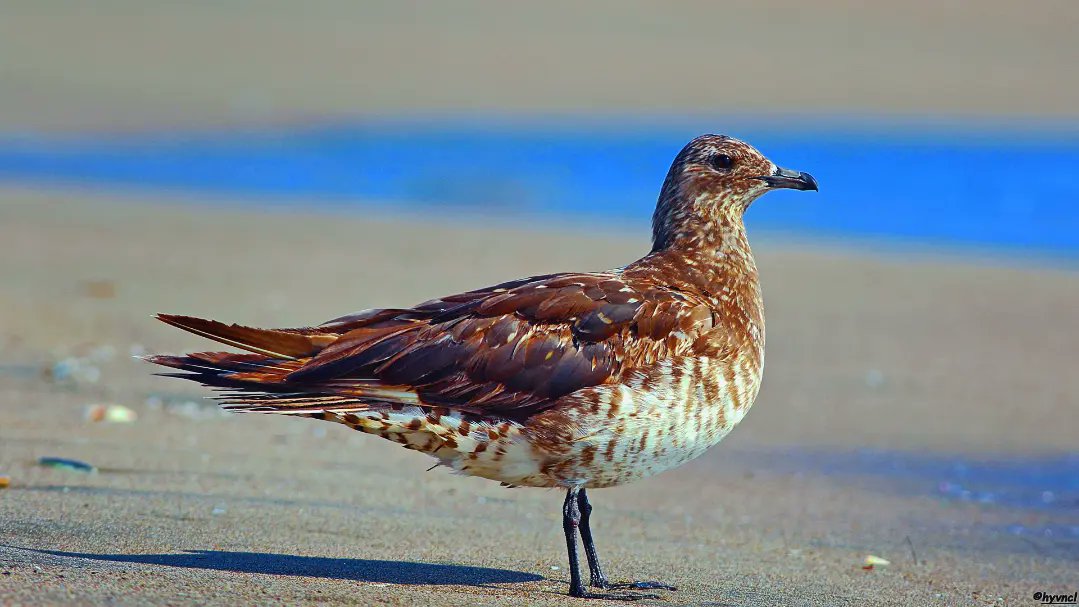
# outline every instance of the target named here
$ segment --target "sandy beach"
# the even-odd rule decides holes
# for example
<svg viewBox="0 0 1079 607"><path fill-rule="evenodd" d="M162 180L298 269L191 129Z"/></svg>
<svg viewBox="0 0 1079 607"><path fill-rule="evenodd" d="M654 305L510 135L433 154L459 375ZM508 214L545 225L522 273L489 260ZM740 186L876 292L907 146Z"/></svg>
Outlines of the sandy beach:
<svg viewBox="0 0 1079 607"><path fill-rule="evenodd" d="M11 476L11 486L0 491L0 594L4 602L76 604L567 604L558 492L501 488L490 482L430 471L426 457L329 423L218 413L199 387L157 376L131 353L204 348L202 341L153 321L152 312L176 311L257 325L295 325L321 321L352 309L408 303L529 273L614 266L644 251L647 234L474 227L425 219L225 210L200 205L8 187L0 191L0 473ZM1073 449L1079 379L1072 372L1079 329L1079 279L1073 271L992 265L929 254L916 256L789 243L765 234L756 241L769 318L768 370L759 402L740 428L719 447L681 469L629 486L595 492L597 540L615 578L660 578L681 587L664 602L720 605L1028 604L1034 590L1070 592L1079 541L1075 508L954 499L944 485L955 473L946 462L937 473L893 474L918 462L1001 460L1023 467ZM83 418L86 405L120 403L139 414L133 424L90 423ZM98 466L94 475L37 466L41 456L73 457ZM97 368L100 377L55 377L56 363L73 358ZM893 564L866 572L860 566L869 553Z"/></svg>
<svg viewBox="0 0 1079 607"><path fill-rule="evenodd" d="M530 274L619 267L647 251L648 233L551 220L528 227L473 216L336 213L297 202L273 209L214 196L20 183L4 175L0 187L0 478L0 605L583 605L569 597L558 491L514 489L433 469L427 457L331 423L221 413L198 385L161 377L134 355L208 348L207 342L154 321L155 312L181 313L258 326L311 325L358 309L405 305ZM1079 422L1079 274L1073 261L862 243L815 242L756 232L749 224L762 278L768 321L767 371L757 405L720 446L681 468L638 483L592 493L597 544L612 579L659 579L680 587L652 604L736 606L1035 605L1034 592L1068 594L1079 590L1079 462L1074 455ZM616 129L623 117L704 118L701 128L723 130L745 116L810 130L884 117L896 129L971 120L996 136L1018 123L1065 138L1079 116L1079 2L945 2L899 5L851 2L546 3L543 11L515 3L295 2L164 3L106 0L92 3L7 2L0 14L0 137L160 134L164 137L275 125L378 124L384 118L595 119ZM134 411L133 423L89 422L87 408L112 403ZM75 458L97 467L93 474L41 466L39 457ZM891 561L866 571L867 554Z"/></svg>

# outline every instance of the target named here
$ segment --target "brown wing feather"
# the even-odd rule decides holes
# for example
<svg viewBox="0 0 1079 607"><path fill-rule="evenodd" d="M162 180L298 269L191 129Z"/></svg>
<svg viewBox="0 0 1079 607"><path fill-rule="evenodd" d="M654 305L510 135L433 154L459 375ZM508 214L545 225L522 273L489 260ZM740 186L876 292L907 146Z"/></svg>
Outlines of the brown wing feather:
<svg viewBox="0 0 1079 607"><path fill-rule="evenodd" d="M615 273L549 275L529 278L433 300L408 309L368 310L336 319L317 328L264 330L187 317L162 315L163 321L255 354L198 353L182 357L152 357L151 361L188 372L184 377L232 391L226 400L240 409L289 413L323 409L355 410L396 403L523 417L544 409L556 399L582 389L621 380L628 371L669 356L684 355L713 324L710 308L699 298L649 281L626 279Z"/></svg>
<svg viewBox="0 0 1079 607"><path fill-rule="evenodd" d="M371 310L332 321L323 328L354 327L284 380L296 390L331 383L347 394L350 381L364 387L372 382L410 387L424 404L486 411L506 415L525 415L541 410L557 398L587 387L618 381L627 370L691 347L696 336L711 327L711 316L703 302L688 301L686 296L658 287L634 287L613 274L566 274L534 278L440 299L392 313Z"/></svg>

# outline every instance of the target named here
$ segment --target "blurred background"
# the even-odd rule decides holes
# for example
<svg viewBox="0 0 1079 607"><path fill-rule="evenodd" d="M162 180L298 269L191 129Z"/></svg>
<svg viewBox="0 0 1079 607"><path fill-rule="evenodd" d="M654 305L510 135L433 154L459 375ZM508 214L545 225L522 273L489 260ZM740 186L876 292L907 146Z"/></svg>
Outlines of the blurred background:
<svg viewBox="0 0 1079 607"><path fill-rule="evenodd" d="M561 575L535 559L555 518L529 519L545 496L422 471L423 459L346 430L290 420L222 417L197 387L155 377L129 355L207 347L205 342L152 322L153 312L179 312L253 325L304 326L362 308L404 305L529 274L618 267L648 251L649 218L665 171L682 145L701 132L725 133L751 142L779 165L815 174L820 195L777 192L756 203L746 218L760 265L769 321L769 368L756 409L724 445L680 470L622 490L609 541L627 555L660 523L664 539L640 564L665 568L698 549L706 570L674 569L690 599L789 605L775 579L792 581L814 605L883 594L951 605L1056 588L1079 555L1079 345L1079 4L1069 0L896 3L763 1L743 2L169 2L102 0L91 2L0 2L0 475L12 486L0 504L0 541L25 548L71 550L98 563L175 564L216 583L219 570L298 575L293 561L257 561L243 569L221 556L217 568L130 553L223 546L345 558L350 544L295 524L249 530L263 516L293 517L297 502L355 534L398 524L402 507L431 536L456 532L439 512L486 524L514 544L500 561L452 543L369 546L366 556L507 566L533 577L464 578L466 584L528 581L557 593ZM904 575L870 578L855 564L865 552L887 553ZM84 478L35 463L53 454L87 460L103 473ZM99 519L69 523L71 501L49 488L73 488ZM70 563L11 553L8 562L44 564L77 579ZM164 573L152 591L168 598L192 580ZM285 577L267 586L285 603L307 599ZM359 565L339 562L352 582L382 580ZM364 473L341 484L338 459L358 462ZM710 586L718 568L752 590ZM495 524L500 507L520 526ZM676 513L676 523L652 520L655 512ZM340 579L318 579L329 594Z"/></svg>
<svg viewBox="0 0 1079 607"><path fill-rule="evenodd" d="M60 183L113 191L152 190L235 197L257 204L337 205L362 214L362 205L426 213L494 215L510 223L524 216L555 221L645 225L666 165L684 142L702 132L726 132L749 140L783 164L815 172L828 193L822 204L785 197L753 210L751 221L762 228L842 238L899 238L1073 257L1079 245L1078 79L1068 77L1077 58L1079 13L1068 1L1040 3L1037 11L1012 3L944 2L930 6L866 5L858 2L628 3L551 4L541 8L490 3L157 3L109 1L78 5L46 2L9 4L0 27L3 94L0 100L0 176L5 182Z"/></svg>

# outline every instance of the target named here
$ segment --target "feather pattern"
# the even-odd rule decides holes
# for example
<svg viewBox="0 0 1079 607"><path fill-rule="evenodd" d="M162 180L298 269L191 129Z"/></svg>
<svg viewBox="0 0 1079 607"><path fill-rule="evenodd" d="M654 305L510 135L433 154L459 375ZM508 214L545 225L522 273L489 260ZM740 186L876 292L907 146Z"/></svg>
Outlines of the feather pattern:
<svg viewBox="0 0 1079 607"><path fill-rule="evenodd" d="M436 299L405 308L364 310L306 329L258 329L184 316L160 315L163 322L246 351L241 353L206 352L177 356L152 356L149 361L180 371L174 374L223 390L222 403L233 410L305 416L335 421L432 455L455 470L519 486L607 486L633 480L685 462L722 438L743 417L756 395L763 367L764 319L756 269L741 218L747 205L769 188L760 176L773 175L778 169L750 146L728 137L706 136L691 142L675 161L665 182L654 218L653 251L627 267L604 272L564 273L530 277ZM739 161L726 174L709 163L719 153Z"/></svg>

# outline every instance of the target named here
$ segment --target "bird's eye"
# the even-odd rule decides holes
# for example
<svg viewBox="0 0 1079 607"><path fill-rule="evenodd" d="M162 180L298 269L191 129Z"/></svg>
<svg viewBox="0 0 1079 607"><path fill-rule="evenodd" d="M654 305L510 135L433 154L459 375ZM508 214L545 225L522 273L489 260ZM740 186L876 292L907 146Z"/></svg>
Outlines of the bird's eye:
<svg viewBox="0 0 1079 607"><path fill-rule="evenodd" d="M712 157L712 166L719 170L727 170L731 168L734 162L730 155L724 154L718 154Z"/></svg>

